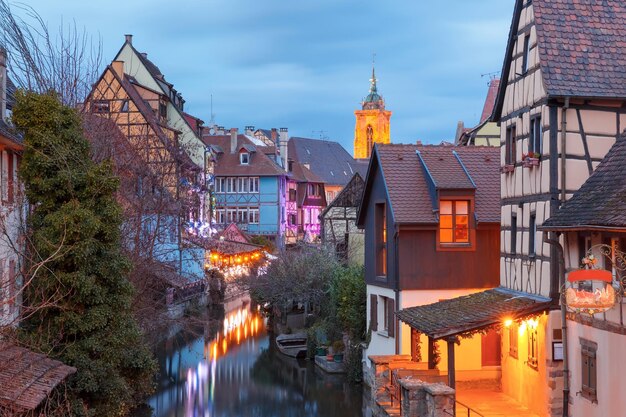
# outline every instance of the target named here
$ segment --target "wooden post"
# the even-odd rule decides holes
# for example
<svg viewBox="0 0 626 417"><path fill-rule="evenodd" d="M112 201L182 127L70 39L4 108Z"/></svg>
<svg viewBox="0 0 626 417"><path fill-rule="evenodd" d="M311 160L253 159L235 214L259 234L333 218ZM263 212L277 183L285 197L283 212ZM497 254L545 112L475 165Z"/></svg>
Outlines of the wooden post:
<svg viewBox="0 0 626 417"><path fill-rule="evenodd" d="M434 360L435 340L430 337L428 337L428 347L427 345L428 353L428 369L435 369L436 367L436 363L435 365Z"/></svg>
<svg viewBox="0 0 626 417"><path fill-rule="evenodd" d="M447 341L448 365L448 384L451 388L455 389L455 345L454 347L455 342L454 338L448 338Z"/></svg>

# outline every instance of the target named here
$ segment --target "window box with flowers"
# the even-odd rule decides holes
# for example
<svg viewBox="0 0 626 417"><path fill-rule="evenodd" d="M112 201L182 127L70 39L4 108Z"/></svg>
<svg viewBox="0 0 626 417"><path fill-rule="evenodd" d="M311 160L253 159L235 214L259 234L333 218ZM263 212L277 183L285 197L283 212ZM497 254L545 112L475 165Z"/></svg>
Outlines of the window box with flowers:
<svg viewBox="0 0 626 417"><path fill-rule="evenodd" d="M528 154L524 154L522 158L522 163L524 168L528 168L536 166L539 166L539 164L541 156L538 152L529 152Z"/></svg>
<svg viewBox="0 0 626 417"><path fill-rule="evenodd" d="M510 173L514 172L515 166L512 164L506 164L500 168L500 172L503 173Z"/></svg>

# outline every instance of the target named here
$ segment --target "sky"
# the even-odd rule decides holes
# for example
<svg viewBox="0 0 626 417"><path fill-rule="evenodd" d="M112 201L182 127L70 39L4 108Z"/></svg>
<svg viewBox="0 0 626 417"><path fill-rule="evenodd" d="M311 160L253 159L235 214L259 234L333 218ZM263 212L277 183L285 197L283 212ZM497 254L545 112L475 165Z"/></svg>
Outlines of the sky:
<svg viewBox="0 0 626 417"><path fill-rule="evenodd" d="M290 135L336 140L352 153L355 121L354 112L368 93L373 53L379 92L384 98L387 110L391 110L391 138L394 143L453 141L458 120L463 120L468 127L478 123L487 91L489 76L500 74L514 4L514 0L442 0L438 1L404 0L378 1L360 0L109 0L102 2L83 0L24 0L53 28L72 20L103 41L103 65L110 62L124 42L124 34L133 34L133 45L151 59L186 100L185 110L209 123L211 119L211 94L216 123L227 128L252 125L258 128L287 127Z"/></svg>

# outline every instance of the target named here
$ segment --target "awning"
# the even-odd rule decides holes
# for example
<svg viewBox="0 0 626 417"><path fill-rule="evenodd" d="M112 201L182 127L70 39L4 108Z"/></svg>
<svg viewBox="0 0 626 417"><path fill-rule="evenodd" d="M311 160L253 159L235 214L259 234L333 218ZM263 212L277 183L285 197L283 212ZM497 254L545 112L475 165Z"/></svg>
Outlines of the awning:
<svg viewBox="0 0 626 417"><path fill-rule="evenodd" d="M431 304L407 308L396 313L397 317L414 329L433 339L440 339L453 336L461 335L493 326L507 319L518 319L530 315L550 310L553 305L551 299L500 287L476 293Z"/></svg>
<svg viewBox="0 0 626 417"><path fill-rule="evenodd" d="M10 344L0 343L0 415L4 409L16 413L22 413L34 410L49 395L52 390L68 376L76 372L76 368L68 366L59 361L51 359L44 355Z"/></svg>

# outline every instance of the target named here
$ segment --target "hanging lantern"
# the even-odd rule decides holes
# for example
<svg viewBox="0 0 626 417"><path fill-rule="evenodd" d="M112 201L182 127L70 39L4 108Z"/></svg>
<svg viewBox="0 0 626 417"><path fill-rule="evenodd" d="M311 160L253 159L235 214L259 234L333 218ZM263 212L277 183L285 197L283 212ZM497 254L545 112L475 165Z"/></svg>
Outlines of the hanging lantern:
<svg viewBox="0 0 626 417"><path fill-rule="evenodd" d="M571 311L579 313L586 313L591 315L609 310L615 305L618 300L619 293L613 286L613 281L612 272L599 269L581 269L569 273L568 278L568 287L565 291L565 299L567 308Z"/></svg>

